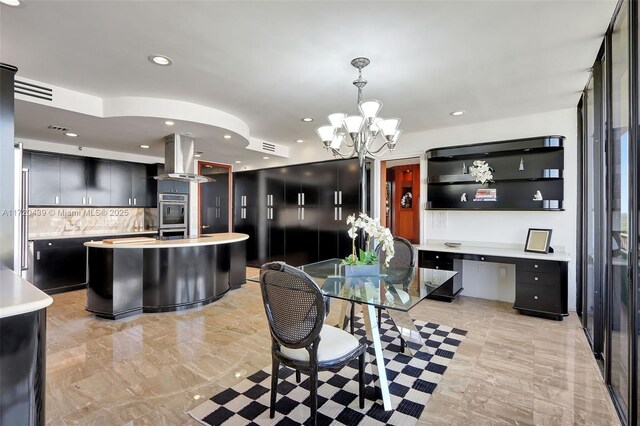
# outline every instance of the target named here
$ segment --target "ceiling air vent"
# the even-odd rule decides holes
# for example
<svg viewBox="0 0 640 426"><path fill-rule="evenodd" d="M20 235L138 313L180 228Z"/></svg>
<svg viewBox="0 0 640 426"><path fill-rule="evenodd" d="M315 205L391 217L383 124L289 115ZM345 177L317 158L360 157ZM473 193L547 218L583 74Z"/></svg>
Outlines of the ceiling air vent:
<svg viewBox="0 0 640 426"><path fill-rule="evenodd" d="M255 138L249 138L249 145L245 148L247 149L260 152L264 154L271 154L282 157L289 158L289 148L285 145L266 141Z"/></svg>
<svg viewBox="0 0 640 426"><path fill-rule="evenodd" d="M262 143L262 147L264 151L268 152L275 153L276 149L276 148L275 144L263 141Z"/></svg>
<svg viewBox="0 0 640 426"><path fill-rule="evenodd" d="M21 81L16 79L14 83L14 90L15 94L20 94L49 101L53 101L53 90L50 88Z"/></svg>
<svg viewBox="0 0 640 426"><path fill-rule="evenodd" d="M53 125L49 125L48 128L49 129L57 131L65 132L69 131L69 128L63 126Z"/></svg>

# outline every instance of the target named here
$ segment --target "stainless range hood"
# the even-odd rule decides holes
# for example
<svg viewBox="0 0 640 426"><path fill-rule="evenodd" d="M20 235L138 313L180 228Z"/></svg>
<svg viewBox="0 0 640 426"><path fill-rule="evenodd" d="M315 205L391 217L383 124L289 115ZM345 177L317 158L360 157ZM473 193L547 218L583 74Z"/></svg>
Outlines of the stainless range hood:
<svg viewBox="0 0 640 426"><path fill-rule="evenodd" d="M154 178L158 180L175 180L202 183L215 181L212 179L201 175L195 174L194 166L195 142L193 138L188 136L177 134L172 134L165 137L165 173Z"/></svg>

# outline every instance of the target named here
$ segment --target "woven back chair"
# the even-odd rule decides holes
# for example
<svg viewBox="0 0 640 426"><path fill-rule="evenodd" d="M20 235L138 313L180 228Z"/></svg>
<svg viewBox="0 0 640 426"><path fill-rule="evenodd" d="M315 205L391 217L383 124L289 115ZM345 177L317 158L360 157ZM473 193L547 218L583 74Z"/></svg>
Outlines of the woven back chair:
<svg viewBox="0 0 640 426"><path fill-rule="evenodd" d="M393 282L398 284L402 284L405 291L413 279L416 262L416 251L410 241L404 238L397 236L393 238L394 246L394 255L389 262L389 266L384 268L384 272L389 275ZM381 265L384 265L386 258L386 252L382 250L382 246L380 243L376 249Z"/></svg>
<svg viewBox="0 0 640 426"><path fill-rule="evenodd" d="M296 370L296 378L299 383L301 371L309 375L310 403L310 417L314 426L317 421L317 403L318 369L338 370L357 358L359 367L359 407L364 409L364 375L366 344L343 330L323 324L327 310L325 296L315 281L304 272L281 262L272 262L261 266L260 283L264 306L272 338L272 366L270 412L270 417L274 419L280 363Z"/></svg>

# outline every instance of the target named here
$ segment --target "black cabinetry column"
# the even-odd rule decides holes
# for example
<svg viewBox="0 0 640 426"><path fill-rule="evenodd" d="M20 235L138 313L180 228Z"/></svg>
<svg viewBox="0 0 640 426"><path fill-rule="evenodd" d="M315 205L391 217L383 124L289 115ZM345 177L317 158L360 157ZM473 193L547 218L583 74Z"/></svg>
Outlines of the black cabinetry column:
<svg viewBox="0 0 640 426"><path fill-rule="evenodd" d="M0 211L12 211L14 207L15 170L14 161L14 79L17 68L11 65L0 63L0 189ZM14 269L14 242L17 237L14 233L14 215L0 215L0 269Z"/></svg>

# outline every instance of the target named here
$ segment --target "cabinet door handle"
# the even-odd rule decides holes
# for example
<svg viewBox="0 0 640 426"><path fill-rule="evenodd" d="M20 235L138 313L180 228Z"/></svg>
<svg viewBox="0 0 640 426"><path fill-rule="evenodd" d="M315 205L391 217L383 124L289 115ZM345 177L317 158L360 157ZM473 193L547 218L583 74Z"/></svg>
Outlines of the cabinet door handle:
<svg viewBox="0 0 640 426"><path fill-rule="evenodd" d="M534 264L534 268L538 268L538 265L536 264Z"/></svg>
<svg viewBox="0 0 640 426"><path fill-rule="evenodd" d="M338 208L336 207L334 207L334 221L337 221L338 219Z"/></svg>
<svg viewBox="0 0 640 426"><path fill-rule="evenodd" d="M302 207L301 210L301 219L304 220L304 207Z"/></svg>
<svg viewBox="0 0 640 426"><path fill-rule="evenodd" d="M538 296L536 295L534 295L534 300L538 300Z"/></svg>
<svg viewBox="0 0 640 426"><path fill-rule="evenodd" d="M59 204L59 197L57 194L55 197L55 204Z"/></svg>
<svg viewBox="0 0 640 426"><path fill-rule="evenodd" d="M128 205L131 206L132 204L132 200L130 197L128 200Z"/></svg>
<svg viewBox="0 0 640 426"><path fill-rule="evenodd" d="M337 206L338 202L338 192L336 191L334 191L334 204L336 204Z"/></svg>
<svg viewBox="0 0 640 426"><path fill-rule="evenodd" d="M305 203L305 193L300 194L302 195L302 203L301 203L304 207Z"/></svg>
<svg viewBox="0 0 640 426"><path fill-rule="evenodd" d="M534 280L537 281L538 281L538 277L535 277Z"/></svg>
<svg viewBox="0 0 640 426"><path fill-rule="evenodd" d="M52 246L52 243L50 242L46 245L51 246Z"/></svg>
<svg viewBox="0 0 640 426"><path fill-rule="evenodd" d="M298 200L298 204L300 207L301 203L301 193L297 193Z"/></svg>
<svg viewBox="0 0 640 426"><path fill-rule="evenodd" d="M301 215L300 213L301 209L299 206L297 209L297 219L299 220L301 219Z"/></svg>
<svg viewBox="0 0 640 426"><path fill-rule="evenodd" d="M338 209L339 214L338 215L339 220L341 221L342 219L342 209L340 206Z"/></svg>
<svg viewBox="0 0 640 426"><path fill-rule="evenodd" d="M135 198L133 198L133 205L136 206L137 204L137 199Z"/></svg>
<svg viewBox="0 0 640 426"><path fill-rule="evenodd" d="M41 258L41 253L42 252L38 251L36 253L36 260L38 260L38 262Z"/></svg>
<svg viewBox="0 0 640 426"><path fill-rule="evenodd" d="M341 205L342 205L342 191L338 191L338 204Z"/></svg>
<svg viewBox="0 0 640 426"><path fill-rule="evenodd" d="M92 203L92 197L89 197L88 200L88 204L91 205Z"/></svg>
<svg viewBox="0 0 640 426"><path fill-rule="evenodd" d="M437 259L439 259L439 256L437 255L434 257Z"/></svg>
<svg viewBox="0 0 640 426"><path fill-rule="evenodd" d="M483 257L481 257L481 260L483 261L486 259Z"/></svg>
<svg viewBox="0 0 640 426"><path fill-rule="evenodd" d="M85 205L86 203L86 197L82 197L82 204Z"/></svg>

